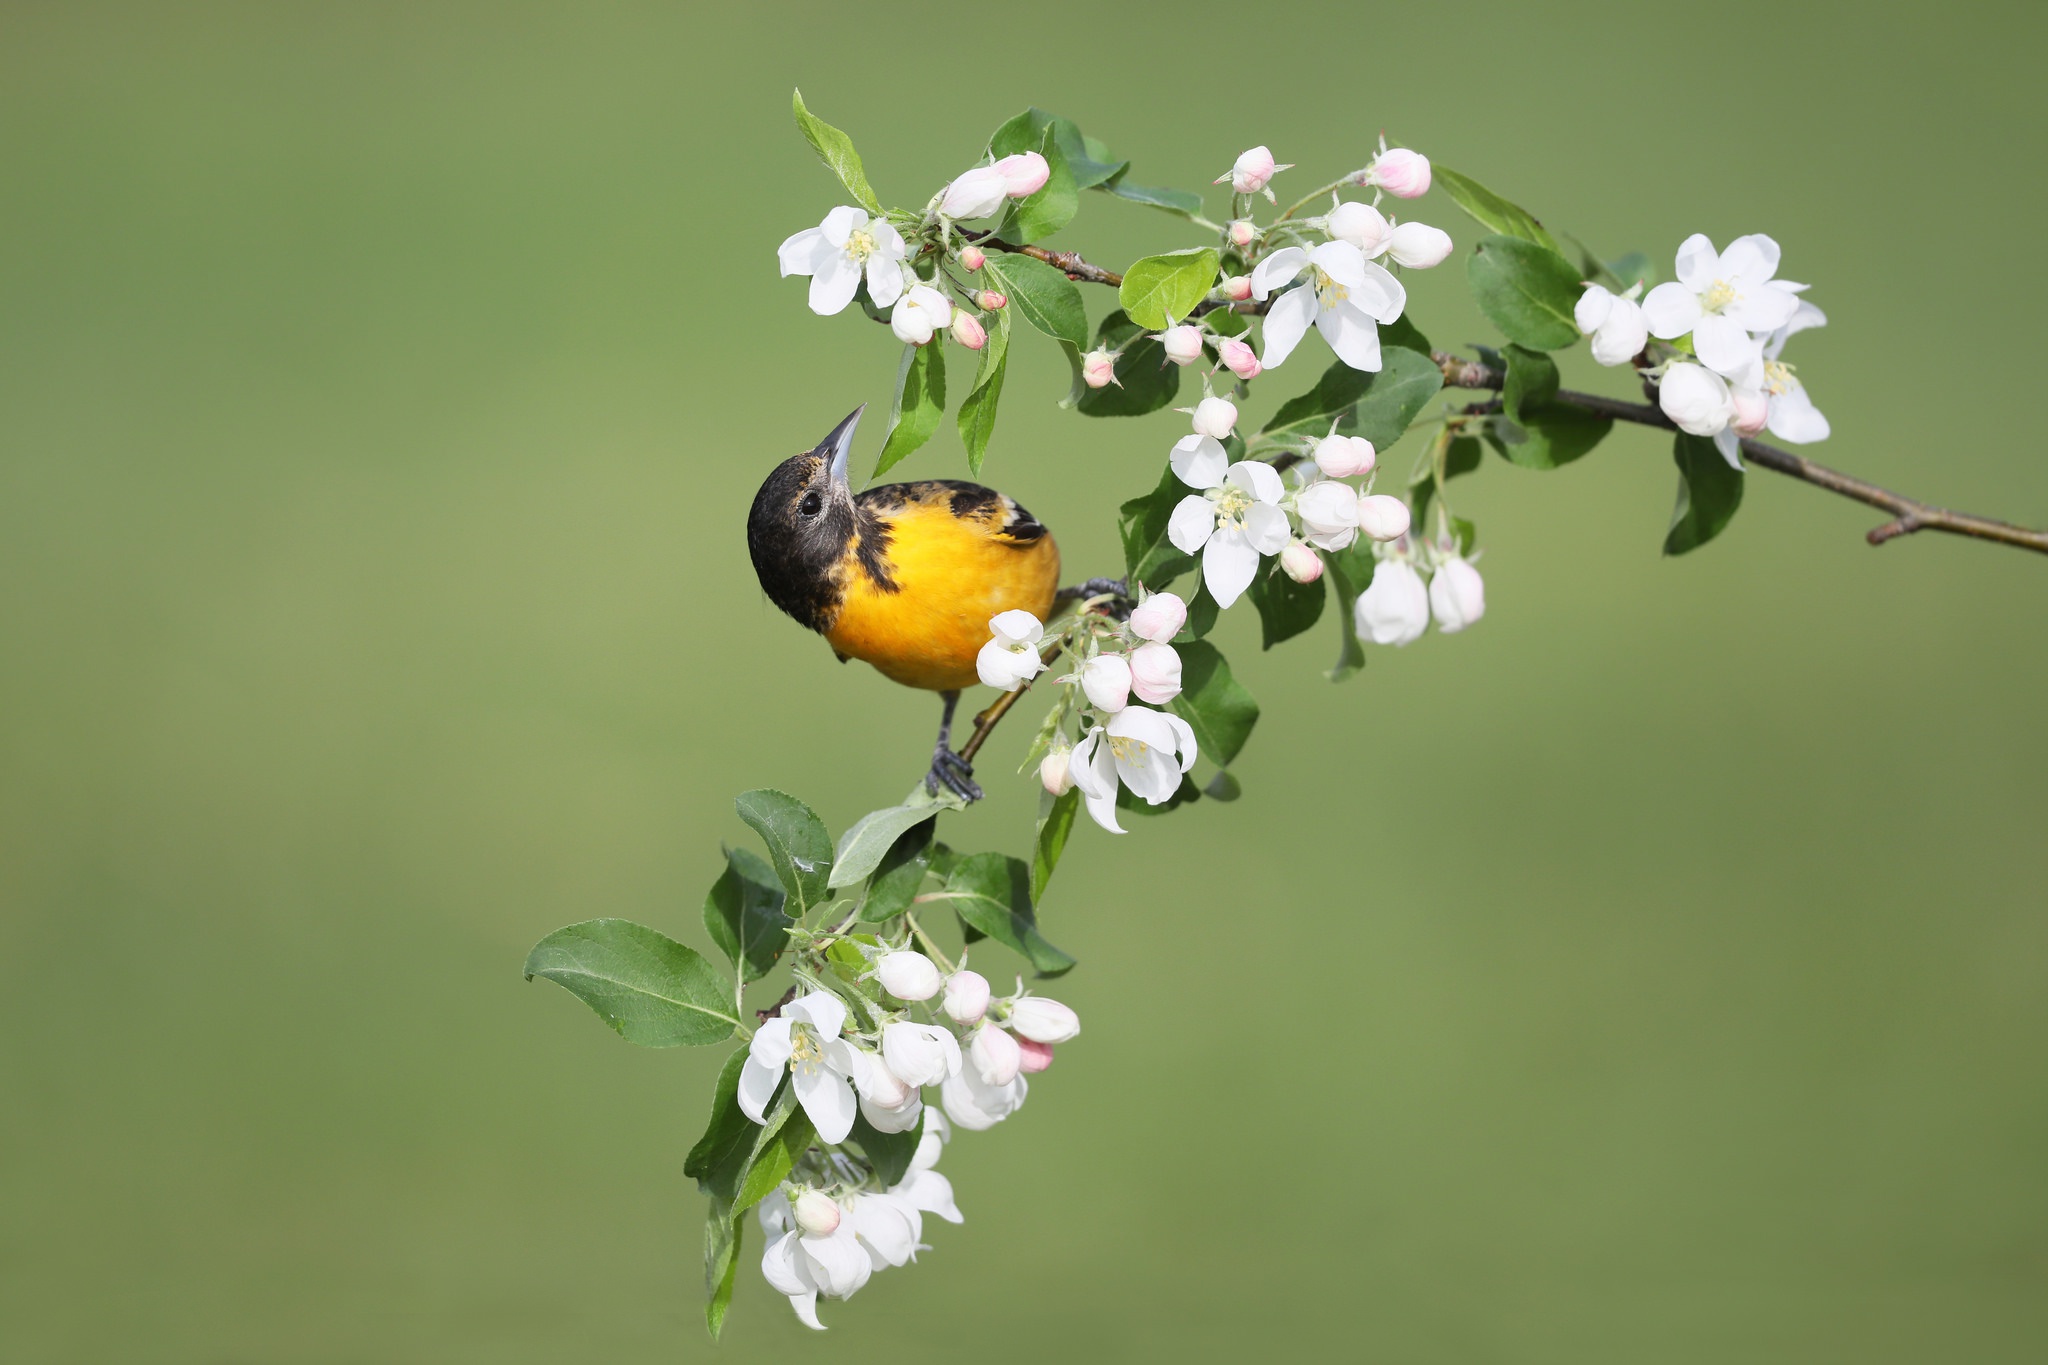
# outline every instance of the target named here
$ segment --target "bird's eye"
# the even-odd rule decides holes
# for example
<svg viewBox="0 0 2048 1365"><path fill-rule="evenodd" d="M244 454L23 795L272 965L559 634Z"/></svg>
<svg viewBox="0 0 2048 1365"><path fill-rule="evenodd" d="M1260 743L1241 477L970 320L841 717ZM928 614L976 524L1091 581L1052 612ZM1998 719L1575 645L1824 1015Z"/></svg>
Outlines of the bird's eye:
<svg viewBox="0 0 2048 1365"><path fill-rule="evenodd" d="M806 517L816 516L820 512L822 505L822 499L819 493L813 491L807 493L801 501L799 508L801 514Z"/></svg>

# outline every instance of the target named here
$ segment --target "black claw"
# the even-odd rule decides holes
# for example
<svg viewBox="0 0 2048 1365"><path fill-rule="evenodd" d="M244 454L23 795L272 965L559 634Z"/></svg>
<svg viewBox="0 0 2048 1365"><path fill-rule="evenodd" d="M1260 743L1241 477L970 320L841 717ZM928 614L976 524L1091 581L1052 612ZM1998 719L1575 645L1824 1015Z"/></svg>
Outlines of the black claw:
<svg viewBox="0 0 2048 1365"><path fill-rule="evenodd" d="M940 784L970 804L983 798L985 792L972 780L973 766L945 745L941 746L934 751L932 763L925 780L927 791L935 794Z"/></svg>

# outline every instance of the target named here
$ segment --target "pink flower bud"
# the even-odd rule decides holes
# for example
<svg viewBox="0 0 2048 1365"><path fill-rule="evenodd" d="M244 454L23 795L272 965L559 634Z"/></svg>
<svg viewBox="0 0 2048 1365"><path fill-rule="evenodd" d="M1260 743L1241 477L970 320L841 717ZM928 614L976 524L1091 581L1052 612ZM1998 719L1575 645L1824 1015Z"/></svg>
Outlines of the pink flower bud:
<svg viewBox="0 0 2048 1365"><path fill-rule="evenodd" d="M1369 205L1347 200L1335 206L1326 219L1327 229L1333 238L1350 243L1369 257L1375 257L1383 251L1393 231L1392 227L1378 210Z"/></svg>
<svg viewBox="0 0 2048 1365"><path fill-rule="evenodd" d="M1453 557L1440 564L1431 580L1429 594L1431 608L1439 629L1446 633L1455 633L1478 621L1485 612L1484 589L1480 574L1467 560Z"/></svg>
<svg viewBox="0 0 2048 1365"><path fill-rule="evenodd" d="M1019 1039L1018 1044L1021 1058L1020 1071L1027 1074L1034 1074L1045 1071L1051 1066L1053 1058L1053 1046L1028 1039Z"/></svg>
<svg viewBox="0 0 2048 1365"><path fill-rule="evenodd" d="M1201 400L1192 414L1193 430L1198 434L1220 441L1227 439L1234 429L1238 414L1236 406L1227 399L1211 396Z"/></svg>
<svg viewBox="0 0 2048 1365"><path fill-rule="evenodd" d="M992 215L1000 207L1007 192L1007 180L993 165L969 170L949 184L942 196L940 212L945 217L957 220L982 218Z"/></svg>
<svg viewBox="0 0 2048 1365"><path fill-rule="evenodd" d="M1429 160L1421 154L1405 148L1397 148L1382 152L1367 170L1363 183L1375 185L1398 198L1409 199L1418 197L1427 192L1431 184L1431 170Z"/></svg>
<svg viewBox="0 0 2048 1365"><path fill-rule="evenodd" d="M959 255L959 260L963 268L971 272L980 270L985 263L986 257L985 253L977 246L970 245L963 248Z"/></svg>
<svg viewBox="0 0 2048 1365"><path fill-rule="evenodd" d="M1447 258L1453 250L1453 242L1448 234L1439 229L1416 222L1404 222L1394 228L1390 238L1388 252L1397 263L1406 267L1420 269L1434 267Z"/></svg>
<svg viewBox="0 0 2048 1365"><path fill-rule="evenodd" d="M1036 996L1025 996L1012 1003L1008 1019L1010 1028L1021 1037L1048 1044L1064 1043L1077 1036L1081 1028L1077 1013L1062 1003Z"/></svg>
<svg viewBox="0 0 2048 1365"><path fill-rule="evenodd" d="M1233 220L1227 225L1226 234L1231 245L1240 248L1248 247L1255 240L1257 233L1255 225L1248 220Z"/></svg>
<svg viewBox="0 0 2048 1365"><path fill-rule="evenodd" d="M1249 380L1256 377L1262 370L1262 366L1253 348L1237 338L1226 338L1219 342L1219 354L1225 366L1240 379Z"/></svg>
<svg viewBox="0 0 2048 1365"><path fill-rule="evenodd" d="M1027 151L1002 158L994 163L994 169L1003 176L1007 196L1016 200L1027 197L1044 186L1049 178L1049 166L1046 160L1038 151Z"/></svg>
<svg viewBox="0 0 2048 1365"><path fill-rule="evenodd" d="M951 974L946 980L942 1008L948 1017L961 1024L974 1024L986 1014L991 994L990 986L986 979L974 971L962 969Z"/></svg>
<svg viewBox="0 0 2048 1365"><path fill-rule="evenodd" d="M1084 382L1088 387L1098 389L1116 381L1114 369L1115 356L1107 350L1099 348L1084 354L1082 372Z"/></svg>
<svg viewBox="0 0 2048 1365"><path fill-rule="evenodd" d="M969 350L980 350L985 346L988 338L985 328L972 316L964 312L960 312L955 315L951 328L952 335L956 342Z"/></svg>
<svg viewBox="0 0 2048 1365"><path fill-rule="evenodd" d="M999 311L1007 305L1007 297L999 292L991 290L984 290L977 293L976 300L979 307L986 311Z"/></svg>
<svg viewBox="0 0 2048 1365"><path fill-rule="evenodd" d="M1085 663L1080 670L1083 690L1092 704L1101 711L1112 713L1121 711L1127 706L1132 683L1131 669L1127 660L1121 655L1099 654Z"/></svg>
<svg viewBox="0 0 2048 1365"><path fill-rule="evenodd" d="M1149 595L1131 613L1129 624L1132 633L1143 640L1159 643L1170 641L1182 629L1187 617L1187 604L1178 596L1168 591Z"/></svg>
<svg viewBox="0 0 2048 1365"><path fill-rule="evenodd" d="M1376 452L1371 442L1361 437L1351 437L1334 434L1317 442L1314 448L1314 461L1326 476L1336 479L1350 478L1370 472L1376 465Z"/></svg>
<svg viewBox="0 0 2048 1365"><path fill-rule="evenodd" d="M1228 181L1234 193L1249 194L1264 190L1279 168L1267 146L1260 145L1243 152L1236 160L1231 170L1213 182L1219 184Z"/></svg>
<svg viewBox="0 0 2048 1365"><path fill-rule="evenodd" d="M1234 302L1242 302L1251 298L1252 288L1250 277L1246 275L1237 275L1226 278L1221 285L1221 290L1225 297Z"/></svg>
<svg viewBox="0 0 2048 1365"><path fill-rule="evenodd" d="M1133 691L1141 701L1153 705L1162 705L1174 699L1182 691L1182 661L1172 645L1165 643L1147 643L1133 651L1129 660Z"/></svg>
<svg viewBox="0 0 2048 1365"><path fill-rule="evenodd" d="M923 1001L938 993L941 986L941 979L935 965L924 954L913 951L897 951L885 954L876 961L877 978L884 989L897 998L908 1001Z"/></svg>
<svg viewBox="0 0 2048 1365"><path fill-rule="evenodd" d="M841 1219L841 1211L837 1203L828 1196L816 1190L805 1190L792 1202L794 1220L802 1235L812 1237L828 1237L838 1229Z"/></svg>
<svg viewBox="0 0 2048 1365"><path fill-rule="evenodd" d="M1055 797L1063 795L1074 786L1070 768L1070 750L1062 746L1050 752L1040 761L1039 773L1044 790Z"/></svg>
<svg viewBox="0 0 2048 1365"><path fill-rule="evenodd" d="M1188 365L1200 359L1203 347L1201 331L1193 325L1183 324L1169 328L1159 336L1168 359L1179 365Z"/></svg>
<svg viewBox="0 0 2048 1365"><path fill-rule="evenodd" d="M1294 581L1302 585L1317 582L1322 575L1324 567L1322 559L1306 543L1295 541L1283 548L1278 558L1282 570Z"/></svg>
<svg viewBox="0 0 2048 1365"><path fill-rule="evenodd" d="M1401 499L1385 494L1361 495L1358 502L1358 518L1360 529L1370 538L1377 541L1393 541L1406 534L1410 528L1411 515L1408 506Z"/></svg>
<svg viewBox="0 0 2048 1365"><path fill-rule="evenodd" d="M1015 1078L1022 1061L1017 1039L1003 1029L985 1023L975 1031L967 1050L967 1065L973 1067L986 1086L1006 1086Z"/></svg>
<svg viewBox="0 0 2048 1365"><path fill-rule="evenodd" d="M1760 390L1733 387L1732 392L1734 415L1731 424L1742 438L1753 436L1764 429L1768 416L1768 397Z"/></svg>

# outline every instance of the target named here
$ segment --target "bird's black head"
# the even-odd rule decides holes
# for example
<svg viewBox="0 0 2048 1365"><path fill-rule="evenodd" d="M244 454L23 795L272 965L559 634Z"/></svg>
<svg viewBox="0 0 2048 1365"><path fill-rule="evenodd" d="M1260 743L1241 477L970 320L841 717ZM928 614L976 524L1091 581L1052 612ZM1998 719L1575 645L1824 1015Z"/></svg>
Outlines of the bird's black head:
<svg viewBox="0 0 2048 1365"><path fill-rule="evenodd" d="M761 587L778 607L807 627L820 632L828 628L840 599L841 566L855 534L855 507L847 469L855 429L865 406L846 417L816 448L783 461L769 475L756 494L748 520L748 547Z"/></svg>

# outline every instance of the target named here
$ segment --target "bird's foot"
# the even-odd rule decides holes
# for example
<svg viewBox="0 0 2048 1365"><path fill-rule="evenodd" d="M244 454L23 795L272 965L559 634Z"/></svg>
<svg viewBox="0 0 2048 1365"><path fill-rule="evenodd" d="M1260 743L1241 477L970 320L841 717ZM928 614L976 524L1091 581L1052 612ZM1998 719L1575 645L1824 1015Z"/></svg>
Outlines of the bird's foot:
<svg viewBox="0 0 2048 1365"><path fill-rule="evenodd" d="M953 751L949 743L941 742L934 751L932 762L925 779L926 790L935 795L940 784L969 804L983 798L985 792L972 780L973 766Z"/></svg>

